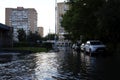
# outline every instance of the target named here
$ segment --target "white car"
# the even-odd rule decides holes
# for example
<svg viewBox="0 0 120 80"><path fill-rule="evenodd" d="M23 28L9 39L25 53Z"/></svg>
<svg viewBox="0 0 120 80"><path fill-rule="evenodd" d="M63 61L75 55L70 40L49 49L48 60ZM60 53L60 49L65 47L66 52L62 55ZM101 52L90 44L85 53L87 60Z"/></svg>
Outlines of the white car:
<svg viewBox="0 0 120 80"><path fill-rule="evenodd" d="M73 44L72 49L77 50L78 47L77 44Z"/></svg>
<svg viewBox="0 0 120 80"><path fill-rule="evenodd" d="M82 52L83 50L84 52L84 48L85 44L83 42L80 47Z"/></svg>
<svg viewBox="0 0 120 80"><path fill-rule="evenodd" d="M84 46L84 51L88 53L96 53L101 52L99 53L106 51L106 45L104 45L101 41L97 40L89 40L89 42L88 40Z"/></svg>

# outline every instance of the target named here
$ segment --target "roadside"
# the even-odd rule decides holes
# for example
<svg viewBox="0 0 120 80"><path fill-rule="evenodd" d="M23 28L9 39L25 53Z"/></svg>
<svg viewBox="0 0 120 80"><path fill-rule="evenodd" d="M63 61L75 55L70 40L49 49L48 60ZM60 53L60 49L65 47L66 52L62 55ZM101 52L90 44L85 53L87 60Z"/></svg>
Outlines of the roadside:
<svg viewBox="0 0 120 80"><path fill-rule="evenodd" d="M32 54L44 52L48 52L49 49L41 47L15 47L13 48L4 48L0 49L0 63L5 63L10 62L16 60L17 60L18 56L20 56L18 57Z"/></svg>
<svg viewBox="0 0 120 80"><path fill-rule="evenodd" d="M0 51L3 52L15 52L26 53L30 53L43 52L47 52L49 50L47 48L35 47L16 47L12 48L2 48Z"/></svg>

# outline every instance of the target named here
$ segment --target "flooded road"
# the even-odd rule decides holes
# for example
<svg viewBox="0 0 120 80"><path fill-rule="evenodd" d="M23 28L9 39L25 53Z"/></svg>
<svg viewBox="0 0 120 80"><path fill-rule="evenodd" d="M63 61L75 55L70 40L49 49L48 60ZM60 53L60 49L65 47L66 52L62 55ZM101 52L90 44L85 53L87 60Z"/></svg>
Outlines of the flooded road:
<svg viewBox="0 0 120 80"><path fill-rule="evenodd" d="M0 80L119 80L119 64L120 59L115 57L116 58L111 57L93 56L87 55L81 52L81 53L72 52L72 51L66 49L56 53L57 52L39 53L31 54L23 56L19 56L15 59L17 60L13 60L10 62L4 63L0 63Z"/></svg>

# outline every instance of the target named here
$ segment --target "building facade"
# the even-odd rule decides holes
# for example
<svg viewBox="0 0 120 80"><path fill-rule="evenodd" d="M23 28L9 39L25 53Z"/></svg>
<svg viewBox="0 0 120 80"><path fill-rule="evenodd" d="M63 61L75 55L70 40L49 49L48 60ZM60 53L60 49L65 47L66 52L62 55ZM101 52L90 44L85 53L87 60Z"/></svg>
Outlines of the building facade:
<svg viewBox="0 0 120 80"><path fill-rule="evenodd" d="M44 34L43 33L44 30L43 27L38 27L38 33L42 38Z"/></svg>
<svg viewBox="0 0 120 80"><path fill-rule="evenodd" d="M3 47L12 47L12 27L10 27L1 23L0 24L0 48Z"/></svg>
<svg viewBox="0 0 120 80"><path fill-rule="evenodd" d="M27 36L31 30L32 33L35 33L37 30L37 11L33 8L28 8L19 7L15 8L6 8L6 10L5 14L6 12L5 17L5 24L9 26L13 27L13 39L16 41L18 41L17 35L18 35L17 31L20 29L22 29L26 32Z"/></svg>
<svg viewBox="0 0 120 80"><path fill-rule="evenodd" d="M57 31L56 29L57 33L58 37L59 35L59 40L64 40L64 36L62 35L66 34L65 30L64 29L61 25L62 17L69 8L69 6L64 2L59 2L61 3L57 3L57 29L56 27Z"/></svg>

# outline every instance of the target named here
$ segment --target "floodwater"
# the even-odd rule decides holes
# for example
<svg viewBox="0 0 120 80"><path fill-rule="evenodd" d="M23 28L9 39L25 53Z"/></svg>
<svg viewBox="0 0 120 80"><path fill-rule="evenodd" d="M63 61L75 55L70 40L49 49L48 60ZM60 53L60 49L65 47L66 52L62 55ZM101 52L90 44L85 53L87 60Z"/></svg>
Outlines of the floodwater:
<svg viewBox="0 0 120 80"><path fill-rule="evenodd" d="M46 52L32 54L21 56L17 56L17 58L16 59L12 59L10 62L4 63L0 63L0 80L120 80L119 64L120 59L115 57L109 57L97 56L93 56L87 55L81 52L81 53L72 52L71 50L67 49L63 50L59 51L61 52L52 52L44 53Z"/></svg>

